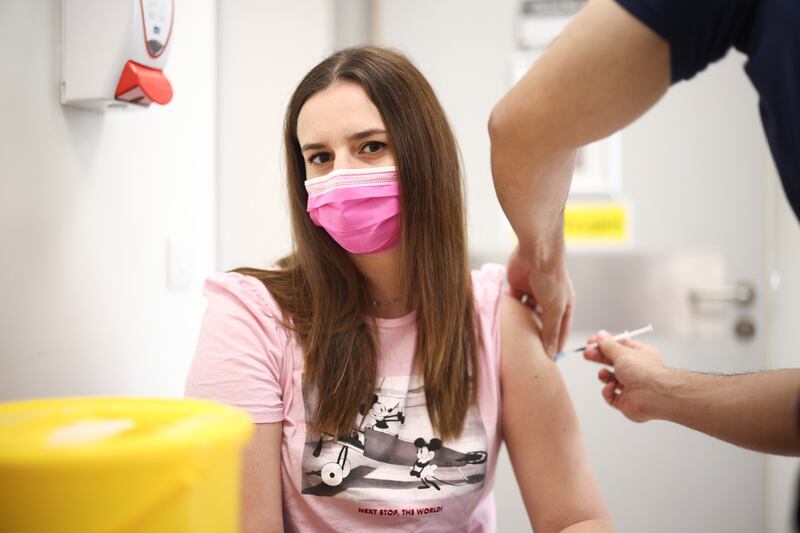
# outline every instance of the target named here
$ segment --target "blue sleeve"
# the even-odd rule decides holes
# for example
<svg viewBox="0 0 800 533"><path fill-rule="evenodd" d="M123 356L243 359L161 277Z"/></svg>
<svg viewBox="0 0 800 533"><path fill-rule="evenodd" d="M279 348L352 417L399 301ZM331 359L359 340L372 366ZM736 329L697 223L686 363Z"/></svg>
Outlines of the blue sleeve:
<svg viewBox="0 0 800 533"><path fill-rule="evenodd" d="M760 0L616 0L622 7L670 44L672 83L689 79L709 65L725 56L731 47L744 48L749 35L753 12Z"/></svg>

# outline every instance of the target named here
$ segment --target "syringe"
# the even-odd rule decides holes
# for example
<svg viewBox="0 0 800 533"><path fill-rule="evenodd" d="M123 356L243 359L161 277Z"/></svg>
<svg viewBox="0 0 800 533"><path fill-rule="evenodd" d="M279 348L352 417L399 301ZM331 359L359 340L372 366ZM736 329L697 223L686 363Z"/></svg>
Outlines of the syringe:
<svg viewBox="0 0 800 533"><path fill-rule="evenodd" d="M617 341L634 337L653 331L653 325L649 324L648 326L631 331L626 330L626 331L612 337L613 340ZM555 356L554 360L557 361L569 354L583 352L589 349L593 349L599 346L597 343L592 343L575 349L560 352Z"/></svg>

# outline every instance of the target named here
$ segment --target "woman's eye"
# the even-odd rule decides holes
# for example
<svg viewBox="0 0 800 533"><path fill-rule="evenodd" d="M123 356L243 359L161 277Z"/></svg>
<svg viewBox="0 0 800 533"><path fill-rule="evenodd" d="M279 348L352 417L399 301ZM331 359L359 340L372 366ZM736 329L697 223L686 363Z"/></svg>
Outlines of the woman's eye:
<svg viewBox="0 0 800 533"><path fill-rule="evenodd" d="M331 155L327 153L319 153L314 155L309 158L309 162L313 164L325 164L329 162L333 159Z"/></svg>
<svg viewBox="0 0 800 533"><path fill-rule="evenodd" d="M386 145L385 143L377 141L373 141L365 144L362 148L362 152L371 153L375 153L383 149Z"/></svg>

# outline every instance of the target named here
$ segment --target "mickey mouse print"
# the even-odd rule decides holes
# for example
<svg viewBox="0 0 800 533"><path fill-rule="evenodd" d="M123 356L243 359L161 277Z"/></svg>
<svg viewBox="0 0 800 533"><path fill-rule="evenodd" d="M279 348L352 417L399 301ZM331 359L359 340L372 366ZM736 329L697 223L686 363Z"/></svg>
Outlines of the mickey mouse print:
<svg viewBox="0 0 800 533"><path fill-rule="evenodd" d="M482 489L486 477L488 440L477 405L469 408L462 433L456 440L444 442L434 434L427 411L422 375L382 377L369 405L362 405L349 435L307 435L303 453L302 493L360 501L369 500L416 501L441 499ZM303 391L306 419L310 417L318 397L304 382Z"/></svg>

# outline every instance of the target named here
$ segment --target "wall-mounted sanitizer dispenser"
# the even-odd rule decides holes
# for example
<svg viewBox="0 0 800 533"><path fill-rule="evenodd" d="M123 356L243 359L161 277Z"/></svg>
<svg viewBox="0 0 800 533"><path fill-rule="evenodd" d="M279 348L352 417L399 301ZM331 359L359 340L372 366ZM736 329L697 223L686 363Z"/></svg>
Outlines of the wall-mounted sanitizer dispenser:
<svg viewBox="0 0 800 533"><path fill-rule="evenodd" d="M163 72L170 49L174 16L174 0L61 0L61 52L62 56L61 93L62 104L102 111L110 108L147 107L153 102L163 105L169 103L173 95L171 84Z"/></svg>

